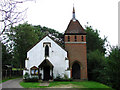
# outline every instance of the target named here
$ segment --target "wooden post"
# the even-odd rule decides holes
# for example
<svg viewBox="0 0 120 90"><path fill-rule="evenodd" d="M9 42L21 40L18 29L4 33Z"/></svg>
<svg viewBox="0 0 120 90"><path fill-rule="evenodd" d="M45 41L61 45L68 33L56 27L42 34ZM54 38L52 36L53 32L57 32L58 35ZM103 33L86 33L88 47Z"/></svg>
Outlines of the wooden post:
<svg viewBox="0 0 120 90"><path fill-rule="evenodd" d="M5 77L7 78L7 71L6 69L6 73Z"/></svg>
<svg viewBox="0 0 120 90"><path fill-rule="evenodd" d="M10 78L11 76L11 68L10 70Z"/></svg>

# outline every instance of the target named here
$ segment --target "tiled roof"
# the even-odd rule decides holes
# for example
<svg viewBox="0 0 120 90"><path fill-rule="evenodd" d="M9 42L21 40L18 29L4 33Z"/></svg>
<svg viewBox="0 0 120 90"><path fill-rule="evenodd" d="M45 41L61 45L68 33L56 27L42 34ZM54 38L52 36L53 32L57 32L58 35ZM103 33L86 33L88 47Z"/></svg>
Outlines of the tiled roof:
<svg viewBox="0 0 120 90"><path fill-rule="evenodd" d="M65 34L86 34L85 30L83 28L80 24L78 20L74 20L72 19L69 24L65 32Z"/></svg>

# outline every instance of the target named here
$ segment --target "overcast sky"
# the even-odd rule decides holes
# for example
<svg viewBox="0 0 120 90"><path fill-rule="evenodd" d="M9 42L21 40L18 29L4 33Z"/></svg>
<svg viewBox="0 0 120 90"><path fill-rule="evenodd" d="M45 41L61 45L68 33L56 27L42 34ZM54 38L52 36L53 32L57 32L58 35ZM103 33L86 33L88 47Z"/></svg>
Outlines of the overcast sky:
<svg viewBox="0 0 120 90"><path fill-rule="evenodd" d="M29 21L27 22L34 25L39 25L48 27L56 30L60 32L64 32L66 29L69 23L72 18L73 2L74 4L76 16L76 19L78 19L80 23L84 28L85 24L86 26L88 21L90 26L91 25L94 28L92 29L97 29L100 31L100 35L103 39L104 37L104 35L108 37L108 41L109 41L111 45L117 45L118 43L118 1L120 0L36 0L36 2L30 2L24 5L26 6L23 7L29 7L28 11L27 12L27 16L25 20L25 21Z"/></svg>

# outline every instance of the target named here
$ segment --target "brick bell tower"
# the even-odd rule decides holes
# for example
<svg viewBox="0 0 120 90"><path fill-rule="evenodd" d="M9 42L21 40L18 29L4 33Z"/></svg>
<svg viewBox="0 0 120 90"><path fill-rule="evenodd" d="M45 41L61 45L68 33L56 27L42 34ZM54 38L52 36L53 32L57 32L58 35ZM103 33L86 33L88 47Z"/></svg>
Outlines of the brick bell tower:
<svg viewBox="0 0 120 90"><path fill-rule="evenodd" d="M64 34L65 49L68 51L68 59L71 61L69 62L71 74L71 78L76 79L87 80L87 59L86 44L86 33L85 31L79 22L75 17L75 10L73 6L73 14L72 19L71 19L69 24Z"/></svg>

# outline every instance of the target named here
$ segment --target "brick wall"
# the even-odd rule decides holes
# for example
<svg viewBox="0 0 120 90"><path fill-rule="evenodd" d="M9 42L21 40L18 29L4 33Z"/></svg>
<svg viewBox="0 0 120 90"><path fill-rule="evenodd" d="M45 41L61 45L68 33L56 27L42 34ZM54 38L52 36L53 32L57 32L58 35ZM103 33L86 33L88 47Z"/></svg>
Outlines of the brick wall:
<svg viewBox="0 0 120 90"><path fill-rule="evenodd" d="M76 60L77 61L78 61L81 68L80 72L81 70L81 77L80 75L81 79L87 79L87 56L86 47L86 43L81 43L79 42L86 42L86 35L81 35L76 35L77 37L77 41L75 41L75 35L70 35L69 36L70 36L70 40L69 43L67 43L66 42L68 42L68 34L67 36L66 34L64 38L65 40L65 47L68 52L68 59L70 60L70 64L71 74L72 72L72 66ZM83 38L84 36L83 41L82 40L81 36L82 37L83 36ZM73 42L75 43L72 43Z"/></svg>
<svg viewBox="0 0 120 90"><path fill-rule="evenodd" d="M86 35L70 35L65 35L64 40L66 42L68 42L68 36L70 37L70 42L75 42L75 36L77 37L77 42L83 42L87 41L86 40ZM82 40L82 36L83 36L83 41Z"/></svg>

